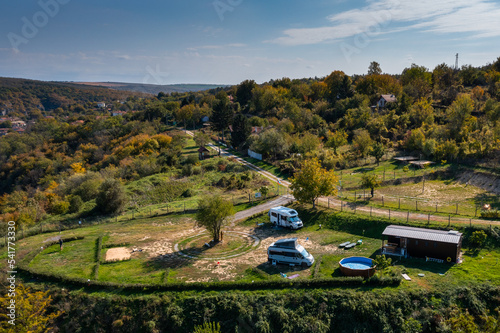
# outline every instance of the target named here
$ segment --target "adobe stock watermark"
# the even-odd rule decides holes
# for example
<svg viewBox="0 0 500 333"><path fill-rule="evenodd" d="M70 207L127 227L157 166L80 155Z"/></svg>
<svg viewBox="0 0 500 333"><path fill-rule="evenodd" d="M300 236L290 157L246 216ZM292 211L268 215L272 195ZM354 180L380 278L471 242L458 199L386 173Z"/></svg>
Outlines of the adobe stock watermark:
<svg viewBox="0 0 500 333"><path fill-rule="evenodd" d="M372 14L372 20L366 23L366 27L362 32L355 35L350 43L344 42L340 44L340 48L347 62L350 63L352 59L353 55L360 54L363 49L370 45L374 38L378 36L382 33L382 29L386 27L392 23L394 15L396 15L395 11L400 5L399 0L395 0L391 2L391 7L386 10L375 12L377 13Z"/></svg>
<svg viewBox="0 0 500 333"><path fill-rule="evenodd" d="M214 8L219 17L221 21L224 21L224 14L227 12L233 12L235 8L243 3L243 0L215 0L213 3Z"/></svg>
<svg viewBox="0 0 500 333"><path fill-rule="evenodd" d="M147 73L143 79L143 83L146 84L151 84L164 85L168 84L166 78L171 74L168 72L163 72L160 70L160 66L157 64L155 69L148 65L146 68Z"/></svg>
<svg viewBox="0 0 500 333"><path fill-rule="evenodd" d="M8 33L7 37L9 40L14 51L19 51L19 46L22 44L26 44L38 35L39 31L49 23L50 19L55 17L60 11L61 6L67 4L72 0L39 0L38 5L40 6L41 10L34 13L30 20L26 15L21 18L23 24L21 28L21 33L19 34L12 32Z"/></svg>

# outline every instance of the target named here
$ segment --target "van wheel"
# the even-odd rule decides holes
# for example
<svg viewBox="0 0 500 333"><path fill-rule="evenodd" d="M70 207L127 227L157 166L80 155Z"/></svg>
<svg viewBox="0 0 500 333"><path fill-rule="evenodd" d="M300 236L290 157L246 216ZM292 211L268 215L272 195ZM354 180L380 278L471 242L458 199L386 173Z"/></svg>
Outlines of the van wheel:
<svg viewBox="0 0 500 333"><path fill-rule="evenodd" d="M307 263L303 262L301 264L302 268L307 268L308 267Z"/></svg>

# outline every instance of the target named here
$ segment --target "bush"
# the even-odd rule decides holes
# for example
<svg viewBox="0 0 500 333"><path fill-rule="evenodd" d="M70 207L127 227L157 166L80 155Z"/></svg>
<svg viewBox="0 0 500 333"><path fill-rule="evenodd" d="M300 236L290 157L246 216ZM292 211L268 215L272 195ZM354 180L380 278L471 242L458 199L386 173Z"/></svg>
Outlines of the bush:
<svg viewBox="0 0 500 333"><path fill-rule="evenodd" d="M51 213L57 215L61 215L67 213L70 207L70 203L66 201L55 201L51 206L51 210L50 208Z"/></svg>
<svg viewBox="0 0 500 333"><path fill-rule="evenodd" d="M390 258L386 258L385 255L377 255L375 259L373 261L374 265L376 265L376 269L379 270L383 270L391 265L392 261L392 259Z"/></svg>
<svg viewBox="0 0 500 333"><path fill-rule="evenodd" d="M500 211L498 210L482 210L481 213L481 218L492 219L496 219L500 218Z"/></svg>
<svg viewBox="0 0 500 333"><path fill-rule="evenodd" d="M187 189L182 193L182 197L186 198L191 197L195 195L195 191L191 189Z"/></svg>
<svg viewBox="0 0 500 333"><path fill-rule="evenodd" d="M487 238L487 234L484 231L480 230L481 231L474 231L471 236L470 241L471 246L479 248L483 246Z"/></svg>

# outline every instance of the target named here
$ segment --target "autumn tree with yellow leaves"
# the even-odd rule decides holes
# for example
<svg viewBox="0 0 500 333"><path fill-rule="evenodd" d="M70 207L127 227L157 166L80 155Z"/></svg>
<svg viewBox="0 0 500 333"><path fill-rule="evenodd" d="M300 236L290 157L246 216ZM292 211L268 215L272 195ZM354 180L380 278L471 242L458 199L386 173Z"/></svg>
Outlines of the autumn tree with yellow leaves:
<svg viewBox="0 0 500 333"><path fill-rule="evenodd" d="M304 161L300 170L296 172L291 180L291 189L294 197L301 203L312 203L314 209L316 200L319 196L326 196L335 195L337 191L336 185L338 181L336 176L333 171L329 171L321 167L319 160L315 158Z"/></svg>
<svg viewBox="0 0 500 333"><path fill-rule="evenodd" d="M16 286L15 297L15 317L14 319L8 307L11 303L12 298L7 294L0 296L0 306L2 310L0 313L0 328L2 332L13 333L22 333L26 332L35 333L41 333L50 332L53 320L59 316L63 312L57 312L48 314L47 310L52 300L51 296L47 292L37 291L33 291L21 284Z"/></svg>

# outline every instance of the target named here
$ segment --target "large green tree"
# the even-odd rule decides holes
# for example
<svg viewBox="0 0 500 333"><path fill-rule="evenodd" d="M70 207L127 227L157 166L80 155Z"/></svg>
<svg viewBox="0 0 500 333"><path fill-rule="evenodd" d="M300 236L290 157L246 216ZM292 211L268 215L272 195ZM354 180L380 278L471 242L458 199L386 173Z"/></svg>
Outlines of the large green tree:
<svg viewBox="0 0 500 333"><path fill-rule="evenodd" d="M124 208L127 201L127 196L124 187L119 180L115 179L107 179L100 185L96 199L96 209L101 212L105 214L113 214L120 213Z"/></svg>
<svg viewBox="0 0 500 333"><path fill-rule="evenodd" d="M312 203L315 209L316 199L321 196L326 196L335 195L337 192L337 178L333 171L329 171L321 167L319 160L315 158L304 161L299 171L295 173L291 181L291 188L293 195L299 202L306 203Z"/></svg>
<svg viewBox="0 0 500 333"><path fill-rule="evenodd" d="M243 147L251 133L252 128L249 121L247 117L240 113L233 118L231 137L231 142L234 147L239 149Z"/></svg>
<svg viewBox="0 0 500 333"><path fill-rule="evenodd" d="M228 218L234 214L234 209L232 203L229 201L225 200L219 196L209 196L198 201L198 209L196 216L197 225L205 227L212 236L215 243L220 242L220 235L222 227L228 222Z"/></svg>

